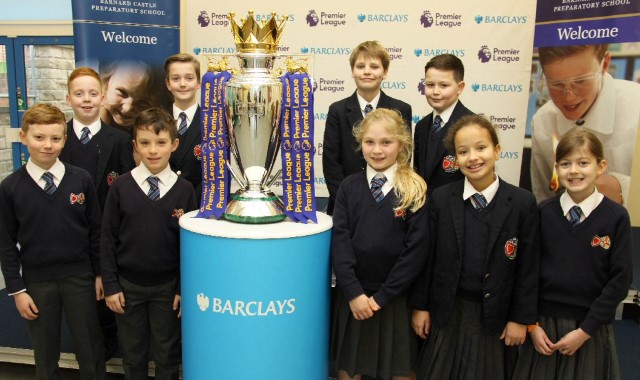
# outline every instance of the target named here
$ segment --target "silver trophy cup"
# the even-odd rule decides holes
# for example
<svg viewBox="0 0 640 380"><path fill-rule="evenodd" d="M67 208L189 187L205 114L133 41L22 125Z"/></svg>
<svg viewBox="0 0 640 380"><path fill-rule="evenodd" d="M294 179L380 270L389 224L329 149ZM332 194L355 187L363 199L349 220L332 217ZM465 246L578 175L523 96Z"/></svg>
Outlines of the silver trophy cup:
<svg viewBox="0 0 640 380"><path fill-rule="evenodd" d="M271 72L276 55L271 53L253 52L241 52L236 55L239 60L240 72L232 77L226 84L226 107L228 122L228 133L231 150L238 172L229 164L229 169L232 176L242 187L231 197L224 215L227 220L242 223L269 223L285 219L283 202L269 188L270 184L279 177L279 173L270 178L271 173L280 148L281 137L279 122L282 97L282 85L279 79L272 77Z"/></svg>

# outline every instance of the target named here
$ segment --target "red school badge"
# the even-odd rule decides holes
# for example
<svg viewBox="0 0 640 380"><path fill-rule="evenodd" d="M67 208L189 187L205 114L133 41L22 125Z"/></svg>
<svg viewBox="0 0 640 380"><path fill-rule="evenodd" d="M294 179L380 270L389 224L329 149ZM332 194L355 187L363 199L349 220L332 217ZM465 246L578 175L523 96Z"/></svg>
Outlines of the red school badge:
<svg viewBox="0 0 640 380"><path fill-rule="evenodd" d="M185 214L184 210L181 208L179 209L174 209L171 216L179 219L179 218Z"/></svg>
<svg viewBox="0 0 640 380"><path fill-rule="evenodd" d="M399 209L395 211L395 216L396 218L400 218L405 219L406 217L406 211L403 209Z"/></svg>
<svg viewBox="0 0 640 380"><path fill-rule="evenodd" d="M202 151L201 146L199 143L198 145L194 146L193 153L195 157L199 160L202 160L201 153L202 155Z"/></svg>
<svg viewBox="0 0 640 380"><path fill-rule="evenodd" d="M452 155L448 155L443 158L442 163L442 168L445 172L450 173L457 172L455 171L459 170L459 166L454 156Z"/></svg>
<svg viewBox="0 0 640 380"><path fill-rule="evenodd" d="M70 204L72 204L72 205L76 203L81 204L83 204L85 200L85 195L82 193L77 194L70 193Z"/></svg>
<svg viewBox="0 0 640 380"><path fill-rule="evenodd" d="M600 237L596 235L597 236L594 236L591 242L592 247L597 247L599 246L606 250L610 249L611 241L609 236Z"/></svg>
<svg viewBox="0 0 640 380"><path fill-rule="evenodd" d="M505 255L511 260L512 260L516 257L517 251L517 249L518 239L514 237L514 238L508 240L505 244L505 249L504 247Z"/></svg>
<svg viewBox="0 0 640 380"><path fill-rule="evenodd" d="M109 173L108 172L107 179L108 186L111 186L112 184L119 175L117 172L113 171Z"/></svg>

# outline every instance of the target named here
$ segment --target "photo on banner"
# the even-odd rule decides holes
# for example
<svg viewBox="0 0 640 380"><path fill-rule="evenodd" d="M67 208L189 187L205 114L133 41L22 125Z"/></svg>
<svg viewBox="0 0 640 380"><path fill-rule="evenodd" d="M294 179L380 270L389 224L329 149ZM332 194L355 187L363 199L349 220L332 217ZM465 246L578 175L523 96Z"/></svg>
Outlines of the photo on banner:
<svg viewBox="0 0 640 380"><path fill-rule="evenodd" d="M583 128L592 132L602 141L605 150L604 155L608 166L599 189L606 195L615 200L622 201L634 219L632 194L640 189L640 177L631 174L640 163L640 157L636 154L640 119L640 109L637 105L640 93L640 4L632 1L590 1L576 3L538 2L527 125L526 134L531 137L531 187L539 202L553 196L560 188L553 166L556 146L559 139L572 128Z"/></svg>
<svg viewBox="0 0 640 380"><path fill-rule="evenodd" d="M72 0L72 7L75 42L76 66L89 66L98 72L102 78L105 103L101 113L102 120L115 127L130 132L135 118L139 112L153 106L160 106L168 109L172 102L170 94L167 90L164 81L164 60L169 56L179 52L180 3L172 0L158 0L151 2L118 2L112 5L100 0Z"/></svg>

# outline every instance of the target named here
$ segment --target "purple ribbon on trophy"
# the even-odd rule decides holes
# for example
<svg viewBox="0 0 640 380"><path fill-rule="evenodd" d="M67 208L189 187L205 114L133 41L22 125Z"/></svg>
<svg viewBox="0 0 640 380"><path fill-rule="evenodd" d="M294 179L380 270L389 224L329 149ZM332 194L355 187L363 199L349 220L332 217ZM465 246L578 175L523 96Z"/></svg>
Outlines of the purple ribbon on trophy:
<svg viewBox="0 0 640 380"><path fill-rule="evenodd" d="M214 72L207 71L202 79L201 110L201 127L202 141L201 146L202 168L202 182L203 188L201 204L196 217L203 218L209 218L213 216L217 219L221 218L225 212L229 190L230 180L226 165L229 160L226 111L225 106L225 85L231 76L228 71Z"/></svg>
<svg viewBox="0 0 640 380"><path fill-rule="evenodd" d="M307 73L291 73L287 72L281 78L283 86L283 95L280 125L282 137L281 157L282 162L283 195L284 211L285 215L294 221L299 221L305 223L312 221L317 223L315 199L313 162L315 153L314 146L313 90L311 81Z"/></svg>

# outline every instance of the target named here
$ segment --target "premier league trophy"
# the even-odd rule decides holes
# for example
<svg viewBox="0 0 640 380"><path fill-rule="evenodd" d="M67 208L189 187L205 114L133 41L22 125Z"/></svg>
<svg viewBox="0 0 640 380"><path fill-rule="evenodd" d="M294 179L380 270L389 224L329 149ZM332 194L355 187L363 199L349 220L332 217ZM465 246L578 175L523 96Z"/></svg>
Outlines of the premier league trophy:
<svg viewBox="0 0 640 380"><path fill-rule="evenodd" d="M258 23L251 10L239 26L234 19L234 13L229 14L237 52L239 71L231 70L227 57L210 61L209 68L202 81L202 122L203 196L199 216L223 218L234 222L255 224L278 222L288 217L295 221L316 221L313 170L313 89L304 61L297 61L290 57L286 59L287 72L279 78L275 76L274 63L278 57L277 48L288 16L282 16L278 22L274 11L267 22ZM268 188L280 177L280 171L270 177L279 152L281 153L284 202ZM229 174L239 183L240 189L229 197ZM235 166L230 164L229 150L233 157Z"/></svg>

